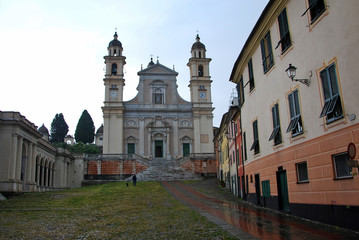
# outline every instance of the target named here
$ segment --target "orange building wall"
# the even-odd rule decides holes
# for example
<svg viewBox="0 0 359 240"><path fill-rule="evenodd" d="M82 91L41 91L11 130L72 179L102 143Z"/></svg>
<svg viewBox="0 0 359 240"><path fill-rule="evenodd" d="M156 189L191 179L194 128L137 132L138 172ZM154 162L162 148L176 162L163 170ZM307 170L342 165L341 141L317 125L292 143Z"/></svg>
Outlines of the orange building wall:
<svg viewBox="0 0 359 240"><path fill-rule="evenodd" d="M277 188L276 172L281 165L287 173L287 178L289 197L289 203L295 203L318 204L359 205L359 176L356 175L352 178L339 180L335 179L335 175L332 155L345 152L349 143L352 142L359 148L359 123L345 128L277 152L265 157L259 158L250 163L245 166L245 172L249 177L249 181L252 175L253 182L249 182L249 193L255 193L254 179L254 175L259 173L261 182L265 180L270 180L270 189L272 197L278 195ZM295 163L307 161L309 183L297 183L297 176ZM357 174L358 170L354 167L352 173Z"/></svg>

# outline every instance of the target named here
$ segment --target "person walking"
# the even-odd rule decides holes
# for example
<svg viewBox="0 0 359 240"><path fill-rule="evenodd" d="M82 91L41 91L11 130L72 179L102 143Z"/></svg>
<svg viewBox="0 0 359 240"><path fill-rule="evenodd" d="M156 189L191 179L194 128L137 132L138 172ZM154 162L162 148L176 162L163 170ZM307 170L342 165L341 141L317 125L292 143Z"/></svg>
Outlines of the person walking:
<svg viewBox="0 0 359 240"><path fill-rule="evenodd" d="M133 183L133 186L136 186L137 179L136 175L133 175L132 179Z"/></svg>

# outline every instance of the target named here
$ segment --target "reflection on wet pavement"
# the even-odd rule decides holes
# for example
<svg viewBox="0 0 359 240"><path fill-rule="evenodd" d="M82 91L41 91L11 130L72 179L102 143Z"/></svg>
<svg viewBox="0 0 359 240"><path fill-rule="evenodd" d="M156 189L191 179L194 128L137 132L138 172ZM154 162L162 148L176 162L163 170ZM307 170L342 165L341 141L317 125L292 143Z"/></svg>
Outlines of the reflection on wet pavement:
<svg viewBox="0 0 359 240"><path fill-rule="evenodd" d="M241 231L231 233L242 239L290 239L292 240L301 239L359 239L359 235L352 232L348 232L340 230L335 230L320 224L316 224L308 221L304 221L284 214L266 210L259 208L250 207L245 204L231 202L222 200L202 194L189 186L180 182L162 182L163 186L175 197L186 204L201 212L205 212L205 216L212 220L217 220L212 218L216 218L223 221L232 227Z"/></svg>

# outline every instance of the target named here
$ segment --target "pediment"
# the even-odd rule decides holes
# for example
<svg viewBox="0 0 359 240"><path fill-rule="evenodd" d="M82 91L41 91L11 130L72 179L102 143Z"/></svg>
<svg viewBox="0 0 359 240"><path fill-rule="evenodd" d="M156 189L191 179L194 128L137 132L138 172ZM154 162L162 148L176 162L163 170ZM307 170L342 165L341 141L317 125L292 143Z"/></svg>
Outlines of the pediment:
<svg viewBox="0 0 359 240"><path fill-rule="evenodd" d="M153 74L160 75L173 75L177 76L178 74L177 72L161 64L157 63L138 72L138 75L155 75Z"/></svg>

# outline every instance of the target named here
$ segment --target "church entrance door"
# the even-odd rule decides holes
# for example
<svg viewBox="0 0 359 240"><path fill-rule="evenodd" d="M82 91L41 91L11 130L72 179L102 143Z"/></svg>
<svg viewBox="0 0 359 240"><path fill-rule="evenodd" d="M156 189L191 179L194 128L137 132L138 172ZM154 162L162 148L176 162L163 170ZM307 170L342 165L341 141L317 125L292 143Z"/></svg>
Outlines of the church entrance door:
<svg viewBox="0 0 359 240"><path fill-rule="evenodd" d="M155 140L155 158L162 158L163 156L163 140Z"/></svg>

